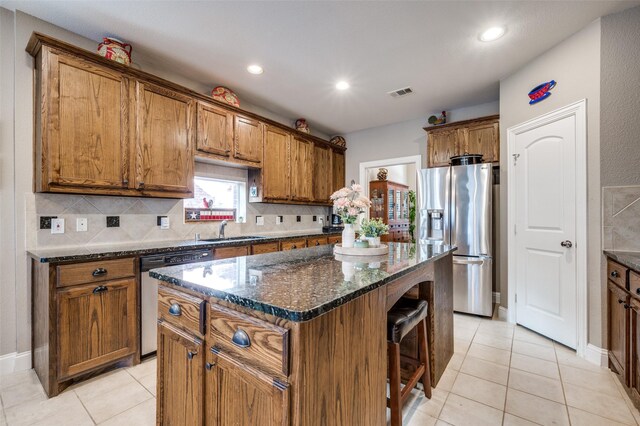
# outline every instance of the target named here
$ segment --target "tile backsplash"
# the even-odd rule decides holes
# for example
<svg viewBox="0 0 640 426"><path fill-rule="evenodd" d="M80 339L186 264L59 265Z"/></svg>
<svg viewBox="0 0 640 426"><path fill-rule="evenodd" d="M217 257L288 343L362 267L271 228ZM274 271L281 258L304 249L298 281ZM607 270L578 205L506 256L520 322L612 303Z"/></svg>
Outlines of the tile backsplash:
<svg viewBox="0 0 640 426"><path fill-rule="evenodd" d="M604 249L623 251L640 251L640 186L625 186L621 187L603 187L602 192L602 215L603 221L602 236Z"/></svg>
<svg viewBox="0 0 640 426"><path fill-rule="evenodd" d="M199 223L184 223L183 200L122 197L92 196L38 193L26 193L25 198L27 221L27 248L38 248L62 247L146 241L186 240L193 239L196 233L200 233L202 238L212 238L217 236L219 222ZM326 218L330 211L329 207L247 203L246 223L229 223L225 231L227 237L242 235L311 231L321 231L322 223L318 220L313 222L313 216ZM40 229L40 220L41 216L56 216L65 220L65 234L51 234L50 229ZM170 221L170 229L164 230L157 225L157 216L168 216ZM87 218L87 232L76 232L76 222L78 218ZM119 216L119 227L107 227L107 216ZM263 216L264 226L256 226L256 216ZM284 216L284 224L276 225L276 216ZM300 223L296 220L300 215Z"/></svg>

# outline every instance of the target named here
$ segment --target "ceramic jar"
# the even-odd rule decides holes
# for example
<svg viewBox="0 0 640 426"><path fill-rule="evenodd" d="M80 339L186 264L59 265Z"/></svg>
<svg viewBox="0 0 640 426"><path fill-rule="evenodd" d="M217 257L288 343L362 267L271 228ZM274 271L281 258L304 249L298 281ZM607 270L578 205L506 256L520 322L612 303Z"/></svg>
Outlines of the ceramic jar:
<svg viewBox="0 0 640 426"><path fill-rule="evenodd" d="M305 118L298 118L300 119L296 120L295 125L296 130L298 130L305 133L310 133L310 130Z"/></svg>
<svg viewBox="0 0 640 426"><path fill-rule="evenodd" d="M369 242L369 247L373 248L377 248L381 246L380 236L376 237L369 237L365 236L364 238Z"/></svg>
<svg viewBox="0 0 640 426"><path fill-rule="evenodd" d="M215 100L221 101L236 107L240 107L240 103L238 98L236 94L231 90L223 86L217 86L212 90L211 95Z"/></svg>
<svg viewBox="0 0 640 426"><path fill-rule="evenodd" d="M380 181L387 181L388 169L384 168L379 168L378 171L377 175L377 179Z"/></svg>
<svg viewBox="0 0 640 426"><path fill-rule="evenodd" d="M355 232L354 225L352 224L344 224L344 229L342 232L342 247L346 248L350 248L353 247L355 240Z"/></svg>
<svg viewBox="0 0 640 426"><path fill-rule="evenodd" d="M125 65L130 65L131 59L132 46L117 39L109 37L104 37L102 43L99 44L97 50L98 54L106 58Z"/></svg>

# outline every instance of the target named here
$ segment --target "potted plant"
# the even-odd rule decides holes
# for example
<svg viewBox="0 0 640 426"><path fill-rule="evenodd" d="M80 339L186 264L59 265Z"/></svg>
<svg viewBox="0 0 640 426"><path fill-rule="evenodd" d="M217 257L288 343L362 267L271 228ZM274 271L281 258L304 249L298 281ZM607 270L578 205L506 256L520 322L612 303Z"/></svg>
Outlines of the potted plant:
<svg viewBox="0 0 640 426"><path fill-rule="evenodd" d="M353 225L356 223L358 215L366 211L371 205L370 199L361 194L362 190L361 185L355 183L349 187L345 187L335 192L330 196L333 203L335 213L341 216L344 225L344 229L342 235L342 247L348 248L353 246L355 239L355 231Z"/></svg>
<svg viewBox="0 0 640 426"><path fill-rule="evenodd" d="M380 236L383 235L388 234L389 226L383 223L382 219L376 218L378 219L364 219L361 224L360 231L365 237L369 242L369 247L380 247Z"/></svg>

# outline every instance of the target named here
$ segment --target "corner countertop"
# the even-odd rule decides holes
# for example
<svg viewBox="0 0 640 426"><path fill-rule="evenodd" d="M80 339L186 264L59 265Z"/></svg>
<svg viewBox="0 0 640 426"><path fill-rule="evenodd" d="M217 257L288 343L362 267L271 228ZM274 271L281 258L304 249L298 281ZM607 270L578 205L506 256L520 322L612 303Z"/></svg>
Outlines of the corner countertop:
<svg viewBox="0 0 640 426"><path fill-rule="evenodd" d="M150 276L173 285L292 321L307 321L413 271L426 263L435 261L453 252L457 247L410 243L389 243L389 254L368 258L357 256L342 257L333 253L333 247L328 245L292 251L280 252L184 265L179 265L150 270Z"/></svg>
<svg viewBox="0 0 640 426"><path fill-rule="evenodd" d="M308 238L335 235L339 236L340 232L331 232L327 233L307 231L305 232L294 232L259 236L237 237L215 241L176 240L168 241L141 242L87 246L54 248L27 250L28 255L41 263L47 263L78 262L132 256L148 255L193 249L202 249L243 245L248 244L265 243L297 238Z"/></svg>
<svg viewBox="0 0 640 426"><path fill-rule="evenodd" d="M640 271L640 252L630 252L607 250L603 250L604 254L609 257L627 267L636 271Z"/></svg>

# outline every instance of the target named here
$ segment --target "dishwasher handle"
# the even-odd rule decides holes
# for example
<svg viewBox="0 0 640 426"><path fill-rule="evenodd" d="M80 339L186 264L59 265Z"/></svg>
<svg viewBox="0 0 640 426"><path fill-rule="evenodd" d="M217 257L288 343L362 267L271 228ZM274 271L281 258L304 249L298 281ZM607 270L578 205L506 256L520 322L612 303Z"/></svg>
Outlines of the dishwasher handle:
<svg viewBox="0 0 640 426"><path fill-rule="evenodd" d="M457 259L454 255L453 262L454 264L465 265L480 265L484 264L484 260L480 259L467 260L463 260Z"/></svg>

